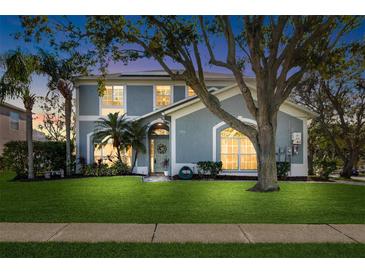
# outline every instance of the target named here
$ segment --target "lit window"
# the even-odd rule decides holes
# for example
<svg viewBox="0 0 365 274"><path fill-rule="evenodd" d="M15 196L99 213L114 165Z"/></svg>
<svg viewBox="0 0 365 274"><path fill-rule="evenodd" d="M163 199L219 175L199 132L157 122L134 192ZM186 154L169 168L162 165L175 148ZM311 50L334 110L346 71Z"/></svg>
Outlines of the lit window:
<svg viewBox="0 0 365 274"><path fill-rule="evenodd" d="M119 112L120 114L124 114L125 112L124 95L124 86L106 86L103 97L102 98L101 115L105 116L111 113Z"/></svg>
<svg viewBox="0 0 365 274"><path fill-rule="evenodd" d="M114 149L112 142L109 142L109 143L105 145L100 147L99 144L95 143L94 146L94 162L98 163L100 161L105 164L110 165L117 161L117 151L115 147ZM128 165L131 166L132 154L132 150L133 149L129 148L127 149L123 149L121 152L122 157L122 161Z"/></svg>
<svg viewBox="0 0 365 274"><path fill-rule="evenodd" d="M10 128L14 130L19 130L19 122L20 118L19 113L14 112L10 112Z"/></svg>
<svg viewBox="0 0 365 274"><path fill-rule="evenodd" d="M248 137L231 128L227 128L220 133L221 141L221 160L223 164L223 170L257 170L256 152L254 147L252 143L248 138Z"/></svg>
<svg viewBox="0 0 365 274"><path fill-rule="evenodd" d="M196 94L194 90L190 87L188 87L188 89L187 96L190 97L196 96Z"/></svg>
<svg viewBox="0 0 365 274"><path fill-rule="evenodd" d="M167 106L171 104L171 86L156 86L155 91L156 89L155 107L157 108L161 108Z"/></svg>

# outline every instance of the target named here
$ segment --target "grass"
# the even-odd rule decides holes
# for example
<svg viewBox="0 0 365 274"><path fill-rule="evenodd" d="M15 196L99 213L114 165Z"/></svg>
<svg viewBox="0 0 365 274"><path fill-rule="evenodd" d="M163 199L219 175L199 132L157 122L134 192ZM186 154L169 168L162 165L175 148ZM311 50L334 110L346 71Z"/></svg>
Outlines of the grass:
<svg viewBox="0 0 365 274"><path fill-rule="evenodd" d="M75 258L80 257L84 258L109 257L126 258L141 257L150 258L161 257L165 258L172 257L182 257L211 258L221 257L224 258L283 258L332 258L339 257L352 258L365 257L365 244L253 244L167 244L117 243L10 243L0 243L0 257L42 257Z"/></svg>
<svg viewBox="0 0 365 274"><path fill-rule="evenodd" d="M273 193L254 193L245 191L254 183L234 182L210 182L198 181L186 182L181 181L166 183L142 183L140 177L112 177L71 179L55 181L27 182L10 182L11 174L3 174L0 178L0 222L93 222L116 223L365 223L365 187L348 185L315 184L295 183L281 183L281 192Z"/></svg>

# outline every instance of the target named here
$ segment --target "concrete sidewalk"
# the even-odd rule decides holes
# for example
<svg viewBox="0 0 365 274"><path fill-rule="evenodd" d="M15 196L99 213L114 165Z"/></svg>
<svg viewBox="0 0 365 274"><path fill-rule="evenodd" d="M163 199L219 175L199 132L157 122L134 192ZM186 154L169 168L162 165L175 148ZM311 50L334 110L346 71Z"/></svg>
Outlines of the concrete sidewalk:
<svg viewBox="0 0 365 274"><path fill-rule="evenodd" d="M114 224L90 223L0 223L0 242L119 242L171 243L199 242L200 243L365 243L365 225L361 224L346 224L342 225L324 224L312 225L314 224Z"/></svg>

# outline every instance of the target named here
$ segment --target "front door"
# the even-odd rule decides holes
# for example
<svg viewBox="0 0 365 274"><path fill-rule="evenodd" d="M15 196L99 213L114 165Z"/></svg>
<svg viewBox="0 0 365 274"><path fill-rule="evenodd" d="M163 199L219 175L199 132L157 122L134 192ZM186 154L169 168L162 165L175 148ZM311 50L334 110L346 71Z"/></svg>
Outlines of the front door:
<svg viewBox="0 0 365 274"><path fill-rule="evenodd" d="M154 156L154 163L152 172L157 173L161 173L169 169L169 140L167 136L159 136L161 137L154 138L153 152Z"/></svg>

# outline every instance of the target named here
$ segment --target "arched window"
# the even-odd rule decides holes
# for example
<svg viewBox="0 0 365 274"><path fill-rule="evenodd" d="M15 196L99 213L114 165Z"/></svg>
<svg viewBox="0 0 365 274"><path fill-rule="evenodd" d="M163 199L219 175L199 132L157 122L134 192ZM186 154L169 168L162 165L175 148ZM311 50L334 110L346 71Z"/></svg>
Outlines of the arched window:
<svg viewBox="0 0 365 274"><path fill-rule="evenodd" d="M110 166L111 165L116 162L118 158L117 156L117 152L116 148L113 147L113 144L111 140L108 143L103 146L100 146L98 142L94 141L94 162L96 163L101 162ZM121 152L122 160L127 165L131 166L132 156L132 150L129 146L128 148L124 148Z"/></svg>
<svg viewBox="0 0 365 274"><path fill-rule="evenodd" d="M220 132L221 156L221 160L223 163L223 170L257 170L256 153L255 148L249 138L241 133L231 128L228 128Z"/></svg>

